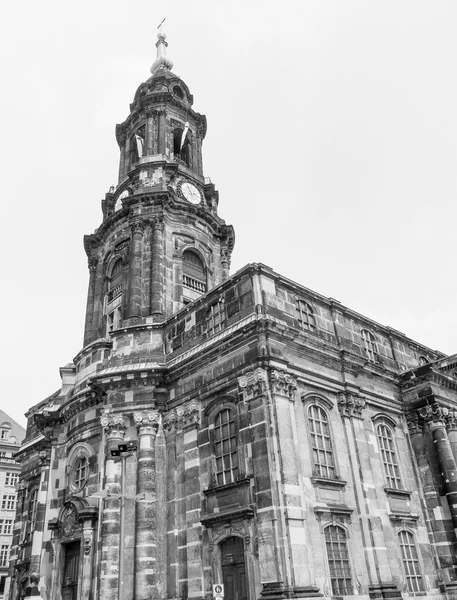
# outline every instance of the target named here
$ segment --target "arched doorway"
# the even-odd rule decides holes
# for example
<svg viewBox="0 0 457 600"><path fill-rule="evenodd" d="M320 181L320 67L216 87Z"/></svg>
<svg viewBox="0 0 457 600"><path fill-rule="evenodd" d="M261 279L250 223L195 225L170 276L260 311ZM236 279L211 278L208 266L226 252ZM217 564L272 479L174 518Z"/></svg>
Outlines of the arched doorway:
<svg viewBox="0 0 457 600"><path fill-rule="evenodd" d="M247 600L248 596L247 587L246 569L244 547L244 542L242 538L236 537L229 537L220 544L221 552L222 573L224 588L224 600Z"/></svg>

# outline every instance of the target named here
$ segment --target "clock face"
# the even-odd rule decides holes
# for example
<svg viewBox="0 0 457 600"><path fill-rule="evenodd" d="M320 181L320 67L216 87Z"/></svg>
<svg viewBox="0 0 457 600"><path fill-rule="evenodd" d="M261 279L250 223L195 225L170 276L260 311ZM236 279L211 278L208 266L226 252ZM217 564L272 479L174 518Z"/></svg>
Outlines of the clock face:
<svg viewBox="0 0 457 600"><path fill-rule="evenodd" d="M199 190L191 183L186 182L181 185L181 192L187 201L193 204L199 204L201 201L201 196Z"/></svg>

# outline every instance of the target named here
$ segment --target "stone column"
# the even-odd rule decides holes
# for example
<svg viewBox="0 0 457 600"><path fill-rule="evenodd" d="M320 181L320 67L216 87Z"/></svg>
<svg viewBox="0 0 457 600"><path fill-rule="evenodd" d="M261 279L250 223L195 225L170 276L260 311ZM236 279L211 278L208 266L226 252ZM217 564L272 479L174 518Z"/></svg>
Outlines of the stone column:
<svg viewBox="0 0 457 600"><path fill-rule="evenodd" d="M155 131L156 111L147 108L146 113L147 118L146 125L146 135L145 144L146 148L145 155L150 156L154 154L154 142L155 134L154 136Z"/></svg>
<svg viewBox="0 0 457 600"><path fill-rule="evenodd" d="M157 531L156 522L157 504L153 502L142 502L139 497L136 514L136 545L135 568L135 600L149 600L152 595L155 583L155 567L157 563L156 541ZM155 439L159 425L160 414L156 411L146 411L133 414L133 418L137 426L139 439L137 477L137 495L144 494L155 496L156 490L155 445Z"/></svg>
<svg viewBox="0 0 457 600"><path fill-rule="evenodd" d="M151 284L151 313L156 321L160 320L163 315L163 240L164 222L160 219L156 219L153 224L152 257Z"/></svg>
<svg viewBox="0 0 457 600"><path fill-rule="evenodd" d="M46 512L48 501L48 489L50 470L51 449L47 449L39 453L40 466L41 470L38 491L36 517L32 545L30 561L30 573L34 575L37 580L37 587L41 590L45 591L46 587L46 583L44 580L40 582L41 577L45 574L46 569L42 562L46 555L43 551L43 542L45 529L47 529Z"/></svg>
<svg viewBox="0 0 457 600"><path fill-rule="evenodd" d="M140 220L135 220L131 222L131 237L129 259L129 270L128 303L127 318L141 318L142 275L142 253L144 226L144 222Z"/></svg>
<svg viewBox="0 0 457 600"><path fill-rule="evenodd" d="M119 514L119 500L106 498L102 516L101 543L101 559L100 582L99 600L112 600L117 598L119 573L118 567L119 555L119 544L125 542L119 540L120 529ZM118 465L111 456L110 450L118 444L123 441L126 428L123 415L119 413L115 414L107 412L101 417L101 424L106 434L105 453L105 482L104 489L113 493L120 493L120 479Z"/></svg>
<svg viewBox="0 0 457 600"><path fill-rule="evenodd" d="M84 334L83 347L89 344L92 340L92 328L94 309L94 298L95 286L96 272L97 260L95 257L91 257L88 261L89 273L89 282L87 300L86 310L85 329Z"/></svg>
<svg viewBox="0 0 457 600"><path fill-rule="evenodd" d="M445 421L449 414L449 410L437 404L433 404L419 409L420 416L427 422L432 433L434 443L436 448L441 471L443 479L443 484L455 533L457 534L457 466L449 439L447 434Z"/></svg>

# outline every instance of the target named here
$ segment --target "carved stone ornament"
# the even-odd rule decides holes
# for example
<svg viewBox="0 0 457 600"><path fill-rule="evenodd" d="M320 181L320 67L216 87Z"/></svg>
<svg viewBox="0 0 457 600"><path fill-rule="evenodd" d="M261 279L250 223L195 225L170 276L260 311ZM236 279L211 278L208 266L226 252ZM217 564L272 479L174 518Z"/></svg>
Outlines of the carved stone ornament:
<svg viewBox="0 0 457 600"><path fill-rule="evenodd" d="M238 384L241 389L244 393L246 399L250 399L257 396L261 395L265 392L267 380L267 374L265 370L259 367L253 371L247 373L243 376L238 378Z"/></svg>
<svg viewBox="0 0 457 600"><path fill-rule="evenodd" d="M78 515L74 507L70 505L66 510L62 517L61 522L61 531L65 537L73 537L77 534L79 534L82 528L79 520Z"/></svg>
<svg viewBox="0 0 457 600"><path fill-rule="evenodd" d="M155 433L157 431L160 420L160 414L157 410L147 411L137 412L133 414L133 419L136 425L139 429L143 427L152 427Z"/></svg>
<svg viewBox="0 0 457 600"><path fill-rule="evenodd" d="M174 409L172 409L166 413L163 419L164 429L167 431L171 431L176 429L180 429L186 426L193 424L199 425L199 406L197 400L192 400Z"/></svg>
<svg viewBox="0 0 457 600"><path fill-rule="evenodd" d="M126 427L125 421L124 417L122 413L112 413L107 410L105 410L104 414L100 417L100 422L103 428L104 428L108 435L116 433L122 436Z"/></svg>
<svg viewBox="0 0 457 600"><path fill-rule="evenodd" d="M291 399L294 391L297 387L296 379L284 371L272 370L270 374L270 379L273 393L280 395L286 396Z"/></svg>
<svg viewBox="0 0 457 600"><path fill-rule="evenodd" d="M40 451L39 454L40 465L43 467L49 466L50 464L50 451Z"/></svg>
<svg viewBox="0 0 457 600"><path fill-rule="evenodd" d="M423 432L424 422L423 418L419 415L418 411L414 410L406 414L406 420L409 432L412 435L417 434Z"/></svg>
<svg viewBox="0 0 457 600"><path fill-rule="evenodd" d="M145 220L139 218L135 218L130 221L129 224L131 228L131 232L133 236L135 234L138 233L143 234L145 229L146 224Z"/></svg>
<svg viewBox="0 0 457 600"><path fill-rule="evenodd" d="M91 550L92 544L92 532L88 530L87 529L84 533L84 553L85 555L89 555Z"/></svg>
<svg viewBox="0 0 457 600"><path fill-rule="evenodd" d="M340 392L338 395L338 407L341 415L346 417L364 419L362 414L363 410L366 406L366 399L357 394L355 394L345 391L347 392Z"/></svg>
<svg viewBox="0 0 457 600"><path fill-rule="evenodd" d="M449 410L448 413L447 417L445 418L446 424L446 429L449 431L453 431L457 430L457 411L453 410Z"/></svg>

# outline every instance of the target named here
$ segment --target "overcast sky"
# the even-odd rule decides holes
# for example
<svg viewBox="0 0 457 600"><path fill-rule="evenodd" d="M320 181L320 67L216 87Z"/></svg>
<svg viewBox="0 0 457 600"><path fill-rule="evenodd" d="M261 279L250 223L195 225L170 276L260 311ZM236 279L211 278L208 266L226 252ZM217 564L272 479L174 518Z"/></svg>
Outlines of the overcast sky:
<svg viewBox="0 0 457 600"><path fill-rule="evenodd" d="M399 330L430 347L448 353L457 352L455 217L457 192L456 3L451 1L283 0L181 0L172 2L100 0L72 3L59 0L24 1L3 7L0 41L2 90L1 99L2 236L1 359L3 391L0 407L24 425L24 412L60 387L59 367L71 361L81 348L88 279L87 262L82 243L83 234L94 232L101 222L100 200L117 179L119 153L114 134L115 124L125 120L138 85L147 78L155 56L156 26L164 16L173 71L184 79L194 96L194 108L208 117L208 131L204 146L204 171L220 192L219 215L236 228L232 272L251 262L263 262L280 273L379 322Z"/></svg>

